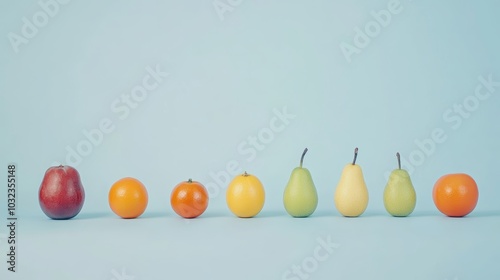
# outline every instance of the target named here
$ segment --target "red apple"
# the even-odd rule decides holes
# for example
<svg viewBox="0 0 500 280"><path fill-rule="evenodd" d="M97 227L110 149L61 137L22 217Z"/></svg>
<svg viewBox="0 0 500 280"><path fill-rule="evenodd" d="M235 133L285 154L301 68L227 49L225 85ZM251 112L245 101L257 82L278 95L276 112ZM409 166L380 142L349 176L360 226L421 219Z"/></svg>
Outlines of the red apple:
<svg viewBox="0 0 500 280"><path fill-rule="evenodd" d="M61 165L54 167L50 167L45 174L39 190L39 201L42 211L49 217L53 219L68 219L72 218L78 214L83 206L85 197L84 189L82 185L78 171L74 167Z"/></svg>

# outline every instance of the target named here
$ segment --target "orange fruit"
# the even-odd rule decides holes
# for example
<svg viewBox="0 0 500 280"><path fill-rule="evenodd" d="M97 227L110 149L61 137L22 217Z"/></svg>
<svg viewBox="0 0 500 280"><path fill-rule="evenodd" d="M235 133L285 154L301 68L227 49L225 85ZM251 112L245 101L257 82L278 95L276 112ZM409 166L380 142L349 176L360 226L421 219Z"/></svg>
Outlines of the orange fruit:
<svg viewBox="0 0 500 280"><path fill-rule="evenodd" d="M453 217L462 217L472 212L477 203L479 195L477 185L473 178L466 174L461 173L457 174L447 174L438 179L433 188L433 199L435 204L439 211L448 216Z"/></svg>
<svg viewBox="0 0 500 280"><path fill-rule="evenodd" d="M180 216L184 218L194 218L199 216L207 209L208 205L208 193L205 187L200 183L190 179L180 183L173 188L171 195L170 202L173 210Z"/></svg>
<svg viewBox="0 0 500 280"><path fill-rule="evenodd" d="M255 176L250 174L246 173L237 176L231 181L226 191L226 202L231 212L238 217L245 218L249 218L257 215L263 208L265 201L265 192L262 182Z"/></svg>
<svg viewBox="0 0 500 280"><path fill-rule="evenodd" d="M146 209L148 202L148 194L144 185L138 180L134 178L127 177L119 180L113 184L109 192L108 200L110 207L114 213L123 218L129 219L139 217Z"/></svg>

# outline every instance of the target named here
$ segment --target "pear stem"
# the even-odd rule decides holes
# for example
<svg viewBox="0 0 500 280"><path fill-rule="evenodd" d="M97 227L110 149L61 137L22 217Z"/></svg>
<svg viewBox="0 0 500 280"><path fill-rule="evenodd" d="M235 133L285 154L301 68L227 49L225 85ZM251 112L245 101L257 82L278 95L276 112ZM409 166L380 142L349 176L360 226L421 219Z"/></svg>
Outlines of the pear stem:
<svg viewBox="0 0 500 280"><path fill-rule="evenodd" d="M190 183L192 183L193 182L191 178L189 178L187 182Z"/></svg>
<svg viewBox="0 0 500 280"><path fill-rule="evenodd" d="M398 168L401 169L401 164L400 155L398 151L396 155L397 156L398 164Z"/></svg>
<svg viewBox="0 0 500 280"><path fill-rule="evenodd" d="M305 148L305 150L304 150L302 155L301 157L300 164L301 169L302 167L304 158L306 153L307 153L308 149L309 148Z"/></svg>
<svg viewBox="0 0 500 280"><path fill-rule="evenodd" d="M356 147L354 151L354 158L352 164L352 165L356 165L355 164L357 158L358 152L358 148Z"/></svg>

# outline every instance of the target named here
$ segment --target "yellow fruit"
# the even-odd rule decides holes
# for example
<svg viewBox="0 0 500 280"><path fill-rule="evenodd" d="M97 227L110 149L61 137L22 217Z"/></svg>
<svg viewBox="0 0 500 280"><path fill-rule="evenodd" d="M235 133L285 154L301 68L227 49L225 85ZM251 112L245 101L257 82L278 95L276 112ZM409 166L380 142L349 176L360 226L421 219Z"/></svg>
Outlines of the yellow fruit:
<svg viewBox="0 0 500 280"><path fill-rule="evenodd" d="M227 188L226 195L226 200L228 207L232 213L241 218L249 218L258 214L263 207L265 200L265 192L262 184L258 178L245 172L245 173L234 178Z"/></svg>
<svg viewBox="0 0 500 280"><path fill-rule="evenodd" d="M341 177L334 194L334 202L337 209L343 216L350 217L356 217L361 215L367 207L369 199L368 190L365 183L361 167L356 164L358 150L356 147L353 161L345 166L342 172Z"/></svg>

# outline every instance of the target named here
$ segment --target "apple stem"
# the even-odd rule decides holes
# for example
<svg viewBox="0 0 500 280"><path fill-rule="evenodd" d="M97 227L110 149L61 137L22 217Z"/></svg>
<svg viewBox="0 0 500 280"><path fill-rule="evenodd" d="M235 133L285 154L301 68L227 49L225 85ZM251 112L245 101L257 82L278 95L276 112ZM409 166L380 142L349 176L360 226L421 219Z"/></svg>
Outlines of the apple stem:
<svg viewBox="0 0 500 280"><path fill-rule="evenodd" d="M401 164L400 155L398 151L396 155L397 156L398 164L398 168L401 169Z"/></svg>
<svg viewBox="0 0 500 280"><path fill-rule="evenodd" d="M245 171L243 175L243 176L247 177L245 176L248 176L248 173Z"/></svg>
<svg viewBox="0 0 500 280"><path fill-rule="evenodd" d="M354 151L354 158L352 164L352 165L356 165L355 164L357 158L358 152L358 148L356 147Z"/></svg>
<svg viewBox="0 0 500 280"><path fill-rule="evenodd" d="M306 153L307 153L308 149L309 148L305 148L305 150L304 150L302 155L301 157L300 164L301 169L302 167L304 158Z"/></svg>
<svg viewBox="0 0 500 280"><path fill-rule="evenodd" d="M191 178L189 179L188 180L188 181L186 182L191 183L193 182Z"/></svg>

